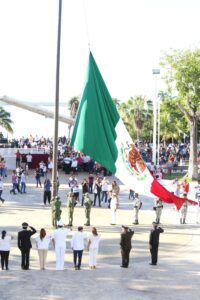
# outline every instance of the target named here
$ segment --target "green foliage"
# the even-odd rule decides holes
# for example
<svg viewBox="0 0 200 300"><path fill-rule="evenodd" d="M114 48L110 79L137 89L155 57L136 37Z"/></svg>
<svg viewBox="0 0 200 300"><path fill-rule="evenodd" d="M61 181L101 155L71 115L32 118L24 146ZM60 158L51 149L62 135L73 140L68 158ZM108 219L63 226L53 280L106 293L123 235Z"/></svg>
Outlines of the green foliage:
<svg viewBox="0 0 200 300"><path fill-rule="evenodd" d="M190 153L189 168L188 173L190 177L194 178L198 178L197 155L197 141L198 123L200 119L200 49L196 49L194 50L172 50L171 54L166 54L162 60L161 65L166 68L166 73L165 80L167 85L168 91L171 95L177 94L176 101L177 107L182 114L185 118L190 128Z"/></svg>
<svg viewBox="0 0 200 300"><path fill-rule="evenodd" d="M177 100L177 107L179 104L179 109L183 112L190 123L191 121L190 116L200 111L200 49L193 50L174 50L169 54L165 54L160 64L167 70L165 77L166 85L167 83L168 93L173 96L177 95L176 102ZM180 105L183 109L181 110Z"/></svg>
<svg viewBox="0 0 200 300"><path fill-rule="evenodd" d="M69 101L70 116L73 118L75 118L78 110L80 100L78 96L74 96L76 97L72 97Z"/></svg>
<svg viewBox="0 0 200 300"><path fill-rule="evenodd" d="M10 113L6 111L1 107L0 108L0 126L10 133L13 133L13 130L11 126L12 122Z"/></svg>
<svg viewBox="0 0 200 300"><path fill-rule="evenodd" d="M147 102L144 96L135 96L134 98L132 97L125 103L124 101L119 107L119 112L122 118L127 129L133 140L137 139L138 141L140 138L149 139L150 135L150 131L152 128L152 111L147 104Z"/></svg>

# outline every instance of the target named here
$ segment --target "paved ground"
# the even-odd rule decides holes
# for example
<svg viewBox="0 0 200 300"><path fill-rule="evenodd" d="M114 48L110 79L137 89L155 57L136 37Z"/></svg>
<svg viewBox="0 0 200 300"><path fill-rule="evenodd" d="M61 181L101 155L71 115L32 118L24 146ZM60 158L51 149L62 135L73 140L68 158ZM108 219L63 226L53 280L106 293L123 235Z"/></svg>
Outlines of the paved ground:
<svg viewBox="0 0 200 300"><path fill-rule="evenodd" d="M50 207L44 207L42 201L42 189L36 189L33 174L28 177L27 195L9 195L10 178L6 179L4 195L6 203L0 206L0 230L5 229L14 236L10 258L10 271L0 271L0 300L46 300L77 299L115 299L154 300L163 299L170 300L187 299L200 300L200 294L199 286L200 280L200 229L196 222L196 216L194 207L189 207L188 225L179 225L179 215L172 206L166 205L162 216L162 223L165 233L161 235L158 266L149 266L150 257L148 247L148 239L151 223L155 218L151 199L143 199L143 205L140 214L140 225L134 228L135 232L133 239L133 248L131 252L131 260L129 269L123 269L119 267L121 263L119 241L122 223L132 226L133 219L132 202L128 200L128 191L125 186L121 186L120 209L117 214L117 226L110 226L111 217L110 210L106 207L93 209L91 219L92 225L96 226L101 236L101 241L98 259L98 267L95 271L88 268L88 252L84 252L82 271L73 271L72 254L70 247L70 236L67 242L67 248L65 260L65 271L55 271L55 256L52 244L48 253L47 271L39 271L38 255L33 238L33 248L31 252L31 271L24 271L20 270L20 253L17 247L17 233L20 229L21 223L26 221L38 230L44 226L50 234L52 232ZM63 205L63 220L68 223L66 207L67 177L63 174L61 178L60 194ZM78 205L75 209L73 233L79 225L83 225L85 221L83 208ZM84 228L87 235L92 228Z"/></svg>

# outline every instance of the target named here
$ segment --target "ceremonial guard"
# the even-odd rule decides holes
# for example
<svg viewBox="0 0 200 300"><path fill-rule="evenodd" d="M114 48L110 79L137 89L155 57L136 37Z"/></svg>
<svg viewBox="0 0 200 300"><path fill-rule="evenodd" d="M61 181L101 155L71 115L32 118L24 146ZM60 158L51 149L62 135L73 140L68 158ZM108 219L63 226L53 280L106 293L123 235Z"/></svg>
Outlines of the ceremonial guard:
<svg viewBox="0 0 200 300"><path fill-rule="evenodd" d="M124 268L128 268L129 262L129 255L132 247L131 242L132 237L134 233L134 231L129 228L125 226L122 226L123 230L123 232L121 234L121 238L120 243L121 249L122 263L121 267Z"/></svg>
<svg viewBox="0 0 200 300"><path fill-rule="evenodd" d="M69 226L73 226L73 218L74 208L76 204L75 197L74 199L74 194L71 192L69 192L67 196L67 204L68 214L69 222Z"/></svg>
<svg viewBox="0 0 200 300"><path fill-rule="evenodd" d="M64 268L64 260L66 248L66 238L69 232L69 229L63 227L66 227L61 219L60 221L57 221L57 229L53 232L52 237L52 241L55 249L56 255L56 270L63 270Z"/></svg>
<svg viewBox="0 0 200 300"><path fill-rule="evenodd" d="M90 217L92 202L88 193L87 192L84 196L84 204L85 208L86 224L84 225L89 226L90 226Z"/></svg>
<svg viewBox="0 0 200 300"><path fill-rule="evenodd" d="M163 208L163 204L162 200L158 198L157 200L156 198L155 205L156 220L157 225L158 224L160 223L160 220Z"/></svg>
<svg viewBox="0 0 200 300"><path fill-rule="evenodd" d="M59 221L60 220L62 211L61 210L61 202L59 197L57 196L56 195L55 200L53 198L51 202L52 212L52 224L55 228L57 225L57 221Z"/></svg>
<svg viewBox="0 0 200 300"><path fill-rule="evenodd" d="M142 205L142 203L140 199L139 200L139 196L138 193L135 193L134 209L134 214L135 220L133 224L137 225L139 224L138 217L139 211Z"/></svg>
<svg viewBox="0 0 200 300"><path fill-rule="evenodd" d="M185 193L183 194L184 198L184 202L181 208L181 213L180 224L186 224L186 219L188 207L187 197L187 193Z"/></svg>
<svg viewBox="0 0 200 300"><path fill-rule="evenodd" d="M150 251L151 255L151 261L150 265L156 265L157 263L158 255L159 239L160 233L162 233L165 231L160 227L156 227L159 225L155 222L152 223L153 227L153 228L150 233L149 244Z"/></svg>

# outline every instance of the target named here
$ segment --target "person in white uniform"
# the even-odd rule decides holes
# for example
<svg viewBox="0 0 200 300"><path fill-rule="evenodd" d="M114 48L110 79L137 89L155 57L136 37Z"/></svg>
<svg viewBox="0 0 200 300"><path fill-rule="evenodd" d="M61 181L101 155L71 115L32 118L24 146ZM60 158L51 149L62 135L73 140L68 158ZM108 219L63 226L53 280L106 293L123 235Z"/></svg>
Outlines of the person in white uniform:
<svg viewBox="0 0 200 300"><path fill-rule="evenodd" d="M118 198L116 194L114 193L113 192L110 204L111 211L111 215L112 221L111 225L115 225L116 223L116 213L118 206Z"/></svg>
<svg viewBox="0 0 200 300"><path fill-rule="evenodd" d="M69 229L65 228L64 229L64 224L62 220L61 220L57 222L57 224L58 228L53 232L52 237L52 241L55 249L56 255L56 270L63 270L64 268L64 260L66 248L66 238L69 232Z"/></svg>
<svg viewBox="0 0 200 300"><path fill-rule="evenodd" d="M96 263L98 251L99 247L100 237L97 232L97 230L94 226L92 229L92 234L89 236L88 241L89 260L89 266L91 269L95 269L96 267Z"/></svg>
<svg viewBox="0 0 200 300"><path fill-rule="evenodd" d="M45 270L47 254L51 237L47 235L45 230L43 227L40 231L40 235L36 238L36 244L38 251L40 265L40 269L43 270Z"/></svg>

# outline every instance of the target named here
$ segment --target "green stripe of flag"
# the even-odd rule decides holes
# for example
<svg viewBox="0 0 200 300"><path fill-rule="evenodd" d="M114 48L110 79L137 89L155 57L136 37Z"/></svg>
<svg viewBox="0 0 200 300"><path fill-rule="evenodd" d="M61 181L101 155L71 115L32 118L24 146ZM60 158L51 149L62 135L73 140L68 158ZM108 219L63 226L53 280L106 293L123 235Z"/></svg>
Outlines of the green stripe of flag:
<svg viewBox="0 0 200 300"><path fill-rule="evenodd" d="M91 52L90 52L85 84L83 93L79 107L71 141L71 145L77 150L81 151L91 157L111 172L115 173L116 169L115 164L118 155L118 151L115 143L116 135L115 127L119 120L119 115L100 72Z"/></svg>

